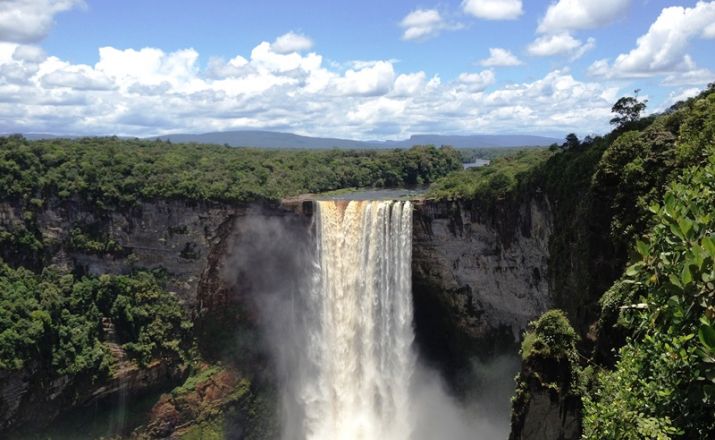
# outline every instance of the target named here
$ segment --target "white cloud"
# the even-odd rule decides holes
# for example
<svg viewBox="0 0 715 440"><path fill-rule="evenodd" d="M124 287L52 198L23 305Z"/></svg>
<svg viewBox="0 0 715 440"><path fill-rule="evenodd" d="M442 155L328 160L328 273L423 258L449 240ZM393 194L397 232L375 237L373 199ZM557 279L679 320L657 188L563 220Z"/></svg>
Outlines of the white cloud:
<svg viewBox="0 0 715 440"><path fill-rule="evenodd" d="M353 111L348 112L347 117L349 122L361 124L375 124L389 118L399 117L405 110L407 102L383 97L359 104Z"/></svg>
<svg viewBox="0 0 715 440"><path fill-rule="evenodd" d="M464 27L458 23L449 23L444 19L438 10L434 9L416 9L403 18L399 26L404 29L402 39L407 41L422 40L437 36L442 30L455 30Z"/></svg>
<svg viewBox="0 0 715 440"><path fill-rule="evenodd" d="M36 43L45 38L53 24L54 16L58 13L69 10L75 7L84 5L84 0L1 0L0 5L0 41L22 43Z"/></svg>
<svg viewBox="0 0 715 440"><path fill-rule="evenodd" d="M701 84L705 82L696 82L696 78L704 79L712 76L709 72L698 68L690 56L686 53L690 41L696 38L711 37L712 27L715 20L715 2L705 2L699 1L693 8L679 7L664 8L659 16L650 27L647 33L638 38L636 47L627 53L620 54L611 65L606 59L593 62L589 70L590 75L612 78L628 78L649 77L664 74L672 75L676 73L690 78L690 84ZM675 78L670 82L675 85Z"/></svg>
<svg viewBox="0 0 715 440"><path fill-rule="evenodd" d="M606 25L624 16L631 0L559 0L550 5L544 17L538 27L538 32L545 33L556 33L565 31L594 28Z"/></svg>
<svg viewBox="0 0 715 440"><path fill-rule="evenodd" d="M715 22L705 28L702 35L703 38L715 38Z"/></svg>
<svg viewBox="0 0 715 440"><path fill-rule="evenodd" d="M426 76L425 72L420 71L415 73L405 74L400 74L395 80L393 90L394 95L397 96L404 97L413 95L425 86L425 80Z"/></svg>
<svg viewBox="0 0 715 440"><path fill-rule="evenodd" d="M489 67L512 66L517 66L523 64L520 60L508 50L501 48L489 48L490 55L488 58L478 61L483 66Z"/></svg>
<svg viewBox="0 0 715 440"><path fill-rule="evenodd" d="M357 138L403 138L418 132L435 132L449 134L512 132L596 132L607 129L611 106L618 89L576 80L566 71L554 71L537 81L499 86L492 70L460 74L455 80L444 80L421 71L396 72L396 63L390 59L329 65L316 53L276 53L268 42L259 43L249 54L237 54L228 60L214 59L205 67L200 66L198 52L190 48L168 53L156 48L121 49L102 47L95 65L73 64L53 56L32 56L31 50L0 44L0 115L12 115L0 118L0 132L41 132L81 134L112 134L144 136L172 132L200 132L241 128L272 129L321 136Z"/></svg>
<svg viewBox="0 0 715 440"><path fill-rule="evenodd" d="M16 60L20 61L24 61L32 63L38 63L42 61L47 57L43 49L37 46L31 45L18 45L14 51L12 57Z"/></svg>
<svg viewBox="0 0 715 440"><path fill-rule="evenodd" d="M590 36L585 43L584 43L570 55L570 61L574 61L582 57L586 53L591 50L596 46L596 40Z"/></svg>
<svg viewBox="0 0 715 440"><path fill-rule="evenodd" d="M311 39L301 34L297 34L292 31L278 37L271 45L271 50L276 53L280 54L284 54L309 50L313 47L313 43Z"/></svg>
<svg viewBox="0 0 715 440"><path fill-rule="evenodd" d="M585 52L591 49L595 46L595 39L589 38L585 43L575 38L566 32L557 34L540 36L527 47L528 54L535 56L541 56L568 55L573 60L580 58Z"/></svg>
<svg viewBox="0 0 715 440"><path fill-rule="evenodd" d="M482 91L495 82L495 76L492 70L487 70L477 73L463 73L459 75L458 80L461 84L465 85L469 91L474 92Z"/></svg>
<svg viewBox="0 0 715 440"><path fill-rule="evenodd" d="M703 85L715 81L715 73L708 69L704 68L700 69L697 68L686 72L680 72L667 75L663 80L662 84L668 86L682 86Z"/></svg>
<svg viewBox="0 0 715 440"><path fill-rule="evenodd" d="M515 19L523 14L522 4L522 0L462 0L462 7L464 12L479 18L491 20L510 20Z"/></svg>
<svg viewBox="0 0 715 440"><path fill-rule="evenodd" d="M145 48L138 50L131 49L121 50L110 47L100 47L99 52L100 60L95 66L95 70L113 80L119 86L125 88L132 84L150 84L154 85L164 82L170 83L173 87L185 91L191 91L198 86L195 76L198 70L196 63L199 54L193 49L183 49L168 54L159 49L153 48Z"/></svg>
<svg viewBox="0 0 715 440"><path fill-rule="evenodd" d="M383 95L390 91L395 79L395 74L393 66L391 62L380 61L371 66L358 70L348 70L343 77L336 80L337 89L340 94L347 95L374 96Z"/></svg>
<svg viewBox="0 0 715 440"><path fill-rule="evenodd" d="M702 90L698 88L689 88L681 90L671 92L666 100L661 107L656 111L664 111L669 107L676 103L693 97L698 95Z"/></svg>
<svg viewBox="0 0 715 440"><path fill-rule="evenodd" d="M42 85L47 88L68 88L73 90L86 91L97 91L110 90L116 87L114 83L100 72L96 71L89 66L83 65L77 65L75 66L70 66L50 72L40 78Z"/></svg>

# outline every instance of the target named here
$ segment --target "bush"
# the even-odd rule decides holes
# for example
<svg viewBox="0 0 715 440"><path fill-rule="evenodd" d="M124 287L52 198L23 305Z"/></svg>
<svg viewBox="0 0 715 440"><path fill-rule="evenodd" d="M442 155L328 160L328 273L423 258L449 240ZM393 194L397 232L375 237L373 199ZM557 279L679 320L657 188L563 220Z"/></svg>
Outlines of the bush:
<svg viewBox="0 0 715 440"><path fill-rule="evenodd" d="M661 205L652 205L650 209L654 216L654 226L644 240L636 243L636 260L627 269L619 285L620 294L613 296L603 304L613 311L619 299L626 302L619 305L621 323L625 322L632 335L619 353L620 358L613 371L600 371L596 389L585 401L585 438L603 439L669 438L674 435L689 438L711 438L715 431L715 415L712 410L715 405L715 214L715 148L711 148L710 162L703 167L693 167L677 182L670 185ZM629 304L635 298L638 304Z"/></svg>

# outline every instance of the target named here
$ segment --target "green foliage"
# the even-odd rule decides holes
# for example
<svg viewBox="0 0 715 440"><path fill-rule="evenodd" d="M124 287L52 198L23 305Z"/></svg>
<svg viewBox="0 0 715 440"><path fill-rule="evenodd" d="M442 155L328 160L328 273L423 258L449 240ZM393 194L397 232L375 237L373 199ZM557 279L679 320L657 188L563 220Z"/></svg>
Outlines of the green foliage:
<svg viewBox="0 0 715 440"><path fill-rule="evenodd" d="M524 360L535 356L555 358L562 358L573 359L576 352L576 344L578 337L563 311L556 309L546 312L535 321L530 323L530 327L524 337L521 348L521 355Z"/></svg>
<svg viewBox="0 0 715 440"><path fill-rule="evenodd" d="M612 106L612 113L616 113L618 115L610 120L611 125L614 125L621 128L631 123L636 122L640 119L640 114L646 109L647 100L639 100L638 97L639 90L635 90L635 97L622 97Z"/></svg>
<svg viewBox="0 0 715 440"><path fill-rule="evenodd" d="M327 191L348 187L391 187L429 183L441 176L461 167L459 153L448 147L417 146L407 150L376 151L330 150L296 151L222 147L206 145L182 144L112 138L55 139L30 142L19 136L0 137L0 193L3 199L10 198L37 206L50 196L66 199L76 197L107 210L120 206L130 206L140 199L167 198L180 198L198 201L206 200L231 201L273 200L302 193Z"/></svg>
<svg viewBox="0 0 715 440"><path fill-rule="evenodd" d="M183 358L190 342L189 332L191 325L186 319L183 310L174 297L162 289L154 275L147 272L139 272L131 276L102 276L77 279L71 275L62 275L50 269L45 270L39 275L23 268L13 269L0 262L0 369L14 370L30 366L40 368L45 367L57 374L79 375L84 373L96 376L108 373L112 360L104 342L102 318L109 318L116 324L119 341L131 356L144 365L156 357Z"/></svg>
<svg viewBox="0 0 715 440"><path fill-rule="evenodd" d="M80 228L74 228L70 233L68 245L70 249L76 250L80 250L99 254L117 252L121 251L123 249L121 245L114 240L103 238L94 238L89 234L85 232Z"/></svg>
<svg viewBox="0 0 715 440"><path fill-rule="evenodd" d="M182 440L222 440L225 438L223 426L224 421L222 416L217 418L191 426L180 438Z"/></svg>
<svg viewBox="0 0 715 440"><path fill-rule="evenodd" d="M477 199L487 202L504 198L507 194L515 190L524 176L534 168L548 159L552 153L544 149L534 149L521 150L512 156L501 157L494 160L487 166L457 171L437 180L430 188L427 197L437 199Z"/></svg>
<svg viewBox="0 0 715 440"><path fill-rule="evenodd" d="M223 370L219 365L210 365L199 369L189 376L182 385L175 388L171 391L172 397L178 397L189 393L195 391L196 386L208 380L213 376Z"/></svg>
<svg viewBox="0 0 715 440"><path fill-rule="evenodd" d="M625 272L616 292L605 302L613 311L619 299L626 302L618 306L622 321L631 330L633 335L619 353L620 358L614 370L600 372L595 392L585 399L585 438L602 439L670 438L677 437L707 439L715 433L715 334L715 215L715 156L711 155L708 165L690 168L681 180L670 185L661 205L653 204L650 209L654 216L654 226L649 234L635 245L635 261ZM639 304L628 304L635 298Z"/></svg>
<svg viewBox="0 0 715 440"><path fill-rule="evenodd" d="M458 148L457 150L461 157L463 163L473 163L477 159L493 161L494 160L503 157L516 155L522 151L525 151L537 149L541 149L541 147L481 147L477 148Z"/></svg>

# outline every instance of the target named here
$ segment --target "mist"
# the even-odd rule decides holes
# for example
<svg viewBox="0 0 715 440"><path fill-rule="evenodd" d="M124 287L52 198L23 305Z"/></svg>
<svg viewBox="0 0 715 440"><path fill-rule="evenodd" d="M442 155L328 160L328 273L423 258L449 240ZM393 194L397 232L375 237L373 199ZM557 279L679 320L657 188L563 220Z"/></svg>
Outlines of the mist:
<svg viewBox="0 0 715 440"><path fill-rule="evenodd" d="M316 284L321 276L319 239L320 219L283 212L256 209L238 220L232 254L224 276L242 287L256 312L261 338L258 342L271 360L271 373L279 387L279 411L283 440L330 439L315 427L320 422L310 405L321 405L326 395L335 397L334 385L328 386L318 377L324 374L324 354L318 347L325 336L316 325L325 311L325 304L316 299ZM461 390L459 399L454 396L436 371L424 365L418 357L410 322L408 368L392 373L375 396L358 396L378 409L385 421L398 418L401 397L394 389L403 378L408 385L405 424L394 423L378 435L386 440L432 440L438 438L454 440L490 440L509 437L510 398L514 389L513 379L518 367L518 356L501 356L485 362L473 361L469 383L477 384L471 390ZM370 376L369 368L357 365L354 380ZM336 438L358 438L346 429ZM381 363L389 369L397 360L388 357ZM365 348L351 345L348 349L364 352ZM339 256L346 259L347 250L340 250ZM356 413L355 418L364 417Z"/></svg>

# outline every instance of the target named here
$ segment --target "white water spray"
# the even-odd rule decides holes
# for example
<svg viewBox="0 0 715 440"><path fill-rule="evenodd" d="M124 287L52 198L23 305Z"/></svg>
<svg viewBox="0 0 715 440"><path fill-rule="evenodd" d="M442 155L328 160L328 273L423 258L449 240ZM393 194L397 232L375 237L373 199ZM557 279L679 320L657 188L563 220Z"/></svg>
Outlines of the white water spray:
<svg viewBox="0 0 715 440"><path fill-rule="evenodd" d="M368 201L337 202L323 201L317 203L316 221L317 265L308 304L316 318L309 326L306 351L311 365L309 377L305 377L298 391L298 401L303 406L305 438L309 440L399 440L408 439L413 422L410 416L410 383L415 364L415 358L411 347L414 337L412 328L411 267L412 209L410 202Z"/></svg>

